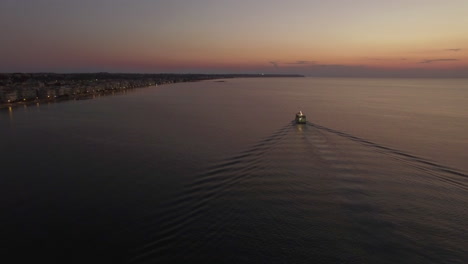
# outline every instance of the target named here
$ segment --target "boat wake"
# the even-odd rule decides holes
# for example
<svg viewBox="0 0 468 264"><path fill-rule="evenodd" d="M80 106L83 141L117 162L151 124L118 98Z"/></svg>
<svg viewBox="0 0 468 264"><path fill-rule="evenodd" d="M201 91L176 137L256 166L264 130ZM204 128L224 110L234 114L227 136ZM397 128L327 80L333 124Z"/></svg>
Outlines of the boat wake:
<svg viewBox="0 0 468 264"><path fill-rule="evenodd" d="M442 180L450 181L455 184L460 184L464 187L468 187L462 182L457 181L456 176L464 177L465 179L468 175L456 169L448 167L426 159L407 153L403 151L384 146L349 134L318 125L310 122L306 122L309 126L332 133L359 143L374 149L379 152L390 156L408 165L422 170L434 176L438 177ZM449 178L455 177L453 180Z"/></svg>
<svg viewBox="0 0 468 264"><path fill-rule="evenodd" d="M467 202L468 179L464 173L422 158L310 122L300 125L290 122L245 151L211 166L197 176L176 199L166 204L162 210L142 221L139 226L142 236L140 245L132 254L133 263L196 261L233 263L244 262L281 262L308 263L312 260L319 263L403 262L447 262L446 256L451 256L450 263L462 263L465 251L463 234L468 231L461 223L468 218L468 212L463 208Z"/></svg>

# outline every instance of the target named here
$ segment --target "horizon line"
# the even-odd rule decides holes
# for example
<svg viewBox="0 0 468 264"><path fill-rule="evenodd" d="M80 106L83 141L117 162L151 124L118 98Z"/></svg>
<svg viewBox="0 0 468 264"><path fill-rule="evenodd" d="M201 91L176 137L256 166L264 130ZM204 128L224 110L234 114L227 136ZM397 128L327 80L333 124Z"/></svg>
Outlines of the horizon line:
<svg viewBox="0 0 468 264"><path fill-rule="evenodd" d="M288 77L331 78L374 78L379 79L383 78L394 79L408 79L412 78L417 79L468 79L468 76L424 76L422 75L418 76L414 75L414 76L403 75L399 76L395 75L391 76L379 75L372 76L368 75L338 75L334 76L330 75L310 75L306 74L284 73L196 73L190 72L186 73L166 72L156 72L152 73L144 72L108 72L104 71L92 72L94 71L86 72L69 72L65 73L61 72L54 72L0 72L0 75L27 74L45 74L68 75L98 74L103 74L116 75L120 74L125 75L208 75L221 76L225 75L236 76L280 76Z"/></svg>

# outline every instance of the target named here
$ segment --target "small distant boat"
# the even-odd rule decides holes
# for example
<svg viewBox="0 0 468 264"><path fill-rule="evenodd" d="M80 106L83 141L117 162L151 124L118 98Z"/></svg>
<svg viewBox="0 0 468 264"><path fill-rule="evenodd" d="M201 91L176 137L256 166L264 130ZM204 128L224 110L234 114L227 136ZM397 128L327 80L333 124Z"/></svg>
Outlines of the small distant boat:
<svg viewBox="0 0 468 264"><path fill-rule="evenodd" d="M305 124L306 122L306 115L303 114L302 111L299 111L296 115L295 120L297 124Z"/></svg>

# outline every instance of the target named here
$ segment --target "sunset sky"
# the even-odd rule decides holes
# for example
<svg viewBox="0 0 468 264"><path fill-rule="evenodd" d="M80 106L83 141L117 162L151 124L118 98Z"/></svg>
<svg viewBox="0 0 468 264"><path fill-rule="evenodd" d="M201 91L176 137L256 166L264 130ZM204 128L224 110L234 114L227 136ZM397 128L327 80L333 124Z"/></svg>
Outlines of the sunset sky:
<svg viewBox="0 0 468 264"><path fill-rule="evenodd" d="M186 73L296 73L311 76L361 76L468 77L468 0L331 0L325 1L303 0L77 0L0 0L0 72L132 72L155 73L163 72Z"/></svg>

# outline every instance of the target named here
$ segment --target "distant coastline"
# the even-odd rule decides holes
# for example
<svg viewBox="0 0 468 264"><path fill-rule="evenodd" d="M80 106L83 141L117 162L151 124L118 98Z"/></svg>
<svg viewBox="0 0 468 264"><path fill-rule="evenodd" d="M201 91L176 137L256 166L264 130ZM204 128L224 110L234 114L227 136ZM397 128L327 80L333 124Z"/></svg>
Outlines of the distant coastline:
<svg viewBox="0 0 468 264"><path fill-rule="evenodd" d="M0 109L5 109L21 105L27 105L36 103L51 102L56 102L68 100L73 100L90 99L97 95L104 95L126 90L173 83L235 78L261 78L284 77L304 77L303 75L281 74L127 74L105 73L68 74L46 73L6 73L0 75Z"/></svg>

